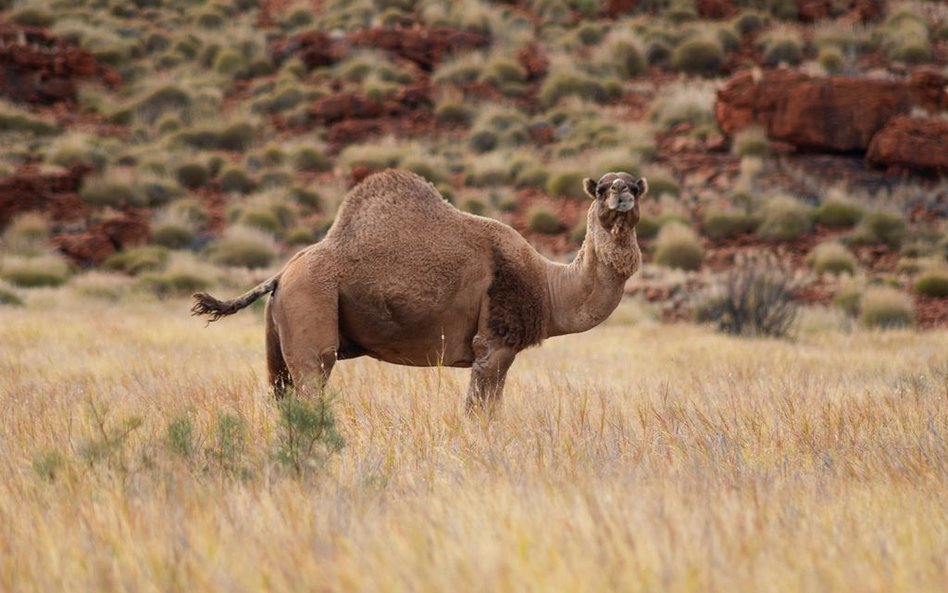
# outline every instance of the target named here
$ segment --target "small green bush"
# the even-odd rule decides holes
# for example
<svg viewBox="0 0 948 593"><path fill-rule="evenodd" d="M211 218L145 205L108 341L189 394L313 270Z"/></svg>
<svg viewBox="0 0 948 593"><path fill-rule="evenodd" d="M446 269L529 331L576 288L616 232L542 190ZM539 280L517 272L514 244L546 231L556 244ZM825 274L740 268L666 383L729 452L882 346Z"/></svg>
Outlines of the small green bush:
<svg viewBox="0 0 948 593"><path fill-rule="evenodd" d="M837 46L827 45L820 49L818 57L818 61L822 68L828 73L833 74L837 74L841 72L845 64L845 59L841 50Z"/></svg>
<svg viewBox="0 0 948 593"><path fill-rule="evenodd" d="M605 87L595 78L572 67L559 67L550 71L539 89L538 98L542 106L551 107L561 100L571 96L602 103L610 97Z"/></svg>
<svg viewBox="0 0 948 593"><path fill-rule="evenodd" d="M649 190L649 195L659 197L666 195L678 196L680 191L680 187L677 181L671 175L656 171L648 172L646 176L648 182Z"/></svg>
<svg viewBox="0 0 948 593"><path fill-rule="evenodd" d="M138 287L161 298L167 298L188 296L195 292L206 290L210 288L211 282L206 278L193 272L182 270L170 270L163 272L145 273L139 276Z"/></svg>
<svg viewBox="0 0 948 593"><path fill-rule="evenodd" d="M126 204L139 207L147 205L147 200L143 192L136 186L116 176L89 176L84 179L79 192L80 197L87 203L98 206L120 207Z"/></svg>
<svg viewBox="0 0 948 593"><path fill-rule="evenodd" d="M528 216L528 227L530 231L541 234L552 235L559 233L562 229L562 225L556 215L548 208L541 206L536 206L529 211Z"/></svg>
<svg viewBox="0 0 948 593"><path fill-rule="evenodd" d="M760 224L757 229L757 235L763 238L780 241L787 241L801 237L809 231L811 224L810 209L804 204L790 196L778 196L770 200L762 207Z"/></svg>
<svg viewBox="0 0 948 593"><path fill-rule="evenodd" d="M258 186L257 182L241 167L237 165L231 165L223 169L218 178L219 187L226 192L233 192L246 195L256 190Z"/></svg>
<svg viewBox="0 0 948 593"><path fill-rule="evenodd" d="M474 109L468 105L462 102L445 99L437 103L434 113L437 120L443 123L469 125L474 118L475 114Z"/></svg>
<svg viewBox="0 0 948 593"><path fill-rule="evenodd" d="M753 231L755 225L751 217L741 210L707 210L704 214L702 220L702 229L705 235L714 240L720 240L730 238Z"/></svg>
<svg viewBox="0 0 948 593"><path fill-rule="evenodd" d="M856 317L859 313L859 305L864 289L858 284L852 281L839 289L834 296L833 301L833 305L840 309L850 317Z"/></svg>
<svg viewBox="0 0 948 593"><path fill-rule="evenodd" d="M117 253L111 256L103 262L103 267L108 270L121 272L131 275L138 275L143 272L160 270L164 268L169 259L169 251L162 246L150 245L134 247Z"/></svg>
<svg viewBox="0 0 948 593"><path fill-rule="evenodd" d="M484 215L487 209L486 203L482 199L472 197L465 200L461 203L460 208L463 211L476 215Z"/></svg>
<svg viewBox="0 0 948 593"><path fill-rule="evenodd" d="M859 322L866 327L885 329L898 328L914 325L915 319L914 305L909 295L890 287L884 286L869 287L863 294L859 302Z"/></svg>
<svg viewBox="0 0 948 593"><path fill-rule="evenodd" d="M4 103L0 103L0 132L12 131L17 132L17 131L28 132L34 135L39 136L51 135L56 133L60 130L56 124L35 116L27 111L13 105Z"/></svg>
<svg viewBox="0 0 948 593"><path fill-rule="evenodd" d="M238 220L239 224L264 231L270 234L275 234L279 233L282 227L280 220L272 210L267 208L258 207L244 210L241 214Z"/></svg>
<svg viewBox="0 0 948 593"><path fill-rule="evenodd" d="M914 288L917 293L927 296L941 298L948 297L948 271L941 269L929 271L921 274L917 277L914 283Z"/></svg>
<svg viewBox="0 0 948 593"><path fill-rule="evenodd" d="M284 242L288 245L308 245L315 242L316 238L313 232L309 229L305 227L298 227L288 231L284 238Z"/></svg>
<svg viewBox="0 0 948 593"><path fill-rule="evenodd" d="M324 171L331 168L331 163L324 153L317 148L312 146L304 146L297 149L292 155L293 165L297 170L306 171Z"/></svg>
<svg viewBox="0 0 948 593"><path fill-rule="evenodd" d="M12 289L0 284L0 306L22 306L24 302Z"/></svg>
<svg viewBox="0 0 948 593"><path fill-rule="evenodd" d="M801 64L803 57L803 53L801 43L797 38L784 37L782 38L775 38L767 42L765 46L763 58L764 63L770 66L775 66L779 64L784 63L795 66Z"/></svg>
<svg viewBox="0 0 948 593"><path fill-rule="evenodd" d="M189 247L194 241L195 237L195 233L188 225L178 222L170 222L159 223L152 227L151 239L154 244L170 249L183 249Z"/></svg>
<svg viewBox="0 0 948 593"><path fill-rule="evenodd" d="M326 396L309 399L302 399L293 394L280 400L278 404L279 418L277 459L299 477L316 470L324 461L327 456L340 450L344 445L344 440L337 431L331 405L331 398Z"/></svg>
<svg viewBox="0 0 948 593"><path fill-rule="evenodd" d="M277 254L273 238L259 230L242 227L232 227L226 235L209 245L207 251L210 262L220 265L240 267L259 268L268 266L275 258Z"/></svg>
<svg viewBox="0 0 948 593"><path fill-rule="evenodd" d="M210 173L206 165L199 162L187 162L178 166L175 171L175 175L178 182L183 186L192 189L206 185L210 178Z"/></svg>
<svg viewBox="0 0 948 593"><path fill-rule="evenodd" d="M0 277L15 286L23 288L52 287L59 286L67 282L71 274L69 265L59 257L51 255L20 258L7 258L0 262Z"/></svg>
<svg viewBox="0 0 948 593"><path fill-rule="evenodd" d="M691 228L679 223L671 223L663 226L659 232L655 242L655 250L653 259L656 264L672 268L687 270L698 270L702 265L704 258L704 251L698 237Z"/></svg>
<svg viewBox="0 0 948 593"><path fill-rule="evenodd" d="M218 137L217 145L220 149L239 152L247 149L254 142L256 134L254 126L248 122L233 122L220 130Z"/></svg>
<svg viewBox="0 0 948 593"><path fill-rule="evenodd" d="M771 151L771 147L769 139L764 129L758 126L752 126L743 129L736 134L733 141L732 150L733 154L739 157L763 157L768 155Z"/></svg>
<svg viewBox="0 0 948 593"><path fill-rule="evenodd" d="M660 222L657 218L646 215L642 215L636 227L636 234L638 239L647 240L654 239L658 234L662 226Z"/></svg>
<svg viewBox="0 0 948 593"><path fill-rule="evenodd" d="M671 57L671 63L674 69L691 74L708 74L716 72L724 62L724 52L719 41L712 38L699 38L683 40L673 51Z"/></svg>
<svg viewBox="0 0 948 593"><path fill-rule="evenodd" d="M743 11L734 18L733 23L736 28L743 36L758 30L764 26L767 20L767 16L756 11L748 10Z"/></svg>
<svg viewBox="0 0 948 593"><path fill-rule="evenodd" d="M565 196L578 199L583 199L587 197L583 188L583 184L584 174L578 171L562 171L551 174L546 185L546 193L551 196Z"/></svg>
<svg viewBox="0 0 948 593"><path fill-rule="evenodd" d="M851 240L856 243L863 244L883 244L893 247L899 247L906 233L906 224L902 216L897 212L886 210L877 209L866 212L852 233Z"/></svg>
<svg viewBox="0 0 948 593"><path fill-rule="evenodd" d="M55 15L51 12L42 7L36 7L24 6L15 10L9 15L9 19L16 24L26 27L39 27L43 28L52 26L56 20Z"/></svg>
<svg viewBox="0 0 948 593"><path fill-rule="evenodd" d="M856 260L854 255L842 244L835 242L829 242L818 245L809 255L808 260L817 273L822 273L839 274L846 273L851 274L855 271L856 265Z"/></svg>
<svg viewBox="0 0 948 593"><path fill-rule="evenodd" d="M863 214L863 210L859 204L854 201L840 197L832 197L824 201L818 206L814 212L814 220L819 224L834 228L845 228L854 226L860 219Z"/></svg>
<svg viewBox="0 0 948 593"><path fill-rule="evenodd" d="M541 189L545 188L550 176L548 169L542 165L537 164L527 166L520 170L515 177L515 186L519 188L525 188L529 187Z"/></svg>

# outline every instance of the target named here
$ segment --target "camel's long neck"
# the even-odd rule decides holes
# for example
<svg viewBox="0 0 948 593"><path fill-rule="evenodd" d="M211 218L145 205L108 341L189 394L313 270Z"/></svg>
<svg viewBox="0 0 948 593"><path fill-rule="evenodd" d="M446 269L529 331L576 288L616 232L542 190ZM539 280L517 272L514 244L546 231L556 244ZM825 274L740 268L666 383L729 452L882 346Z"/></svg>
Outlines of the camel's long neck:
<svg viewBox="0 0 948 593"><path fill-rule="evenodd" d="M633 228L615 237L599 227L589 226L584 244L571 264L567 265L551 263L547 266L547 287L549 296L550 312L547 337L582 332L592 328L604 321L617 307L623 294L625 282L640 267L641 255ZM588 223L594 223L591 216Z"/></svg>

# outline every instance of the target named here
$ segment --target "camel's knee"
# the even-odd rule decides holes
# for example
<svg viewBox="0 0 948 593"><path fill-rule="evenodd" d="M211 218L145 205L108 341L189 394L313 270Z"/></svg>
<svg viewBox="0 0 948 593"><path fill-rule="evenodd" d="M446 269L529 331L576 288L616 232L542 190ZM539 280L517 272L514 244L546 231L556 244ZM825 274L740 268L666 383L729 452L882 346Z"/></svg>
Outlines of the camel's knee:
<svg viewBox="0 0 948 593"><path fill-rule="evenodd" d="M485 411L490 412L499 401L502 395L507 373L515 358L516 352L508 347L491 347L475 339L475 350L476 358L473 364L466 405L468 412Z"/></svg>

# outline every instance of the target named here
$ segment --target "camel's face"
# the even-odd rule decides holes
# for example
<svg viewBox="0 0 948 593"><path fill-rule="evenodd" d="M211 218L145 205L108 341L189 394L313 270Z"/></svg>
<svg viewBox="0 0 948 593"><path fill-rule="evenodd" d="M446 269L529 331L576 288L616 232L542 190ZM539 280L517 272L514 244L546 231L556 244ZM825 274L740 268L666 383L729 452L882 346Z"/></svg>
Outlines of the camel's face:
<svg viewBox="0 0 948 593"><path fill-rule="evenodd" d="M636 179L628 173L614 173L610 172L602 176L597 183L588 178L584 180L584 190L599 204L599 215L600 221L607 230L624 227L633 228L637 225L640 217L639 210L639 201L647 190L647 182L645 178Z"/></svg>

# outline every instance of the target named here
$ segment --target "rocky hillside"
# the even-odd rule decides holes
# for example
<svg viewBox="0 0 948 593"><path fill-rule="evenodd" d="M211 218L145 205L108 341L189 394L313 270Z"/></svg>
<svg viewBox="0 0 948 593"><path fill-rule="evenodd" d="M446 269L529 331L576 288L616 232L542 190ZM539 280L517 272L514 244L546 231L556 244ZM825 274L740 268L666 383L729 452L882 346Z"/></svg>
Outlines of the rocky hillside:
<svg viewBox="0 0 948 593"><path fill-rule="evenodd" d="M619 169L646 175L652 189L639 232L648 264L627 288L668 320L699 317L731 280L736 264L765 252L795 301L837 306L868 325L948 326L948 183L948 6L941 2L886 2L882 0L565 0L436 2L432 0L79 0L0 2L0 136L5 147L0 162L0 302L19 300L30 287L59 284L92 268L131 278L126 284L161 296L183 294L240 269L266 268L323 234L346 190L373 171L398 165L430 179L458 208L509 222L551 257L569 259L584 235L581 178Z"/></svg>

